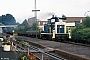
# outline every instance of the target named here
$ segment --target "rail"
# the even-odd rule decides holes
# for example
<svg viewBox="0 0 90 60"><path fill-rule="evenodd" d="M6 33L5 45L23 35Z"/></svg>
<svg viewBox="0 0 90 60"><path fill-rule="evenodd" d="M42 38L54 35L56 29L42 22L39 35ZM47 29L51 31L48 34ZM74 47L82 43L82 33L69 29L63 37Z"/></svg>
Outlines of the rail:
<svg viewBox="0 0 90 60"><path fill-rule="evenodd" d="M42 57L41 60L43 60L43 54L44 54L54 59L55 60L65 60L62 58L60 58L53 55L47 52L45 52L38 48L34 46L28 45L28 55L30 53L30 49L35 50L33 51L37 51L41 53L42 53ZM21 44L19 45L16 44L16 46L20 47L21 48L23 47L19 46L22 45L26 45L20 42L17 43ZM15 44L14 41L13 43ZM18 49L18 51L19 51L19 50Z"/></svg>

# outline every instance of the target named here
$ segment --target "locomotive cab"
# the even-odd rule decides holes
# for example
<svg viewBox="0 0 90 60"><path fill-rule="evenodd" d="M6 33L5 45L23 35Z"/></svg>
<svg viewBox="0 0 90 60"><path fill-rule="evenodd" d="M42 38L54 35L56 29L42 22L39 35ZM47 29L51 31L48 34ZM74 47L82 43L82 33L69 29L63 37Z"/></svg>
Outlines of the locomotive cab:
<svg viewBox="0 0 90 60"><path fill-rule="evenodd" d="M58 40L63 40L68 38L68 34L66 32L66 23L62 21L66 19L66 17L64 16L61 17L63 18L55 17L53 14L52 18L48 19L48 23L44 25L44 31L45 32L41 33L41 37L44 38L52 40L54 39L60 41ZM60 19L61 19L61 20L60 21Z"/></svg>

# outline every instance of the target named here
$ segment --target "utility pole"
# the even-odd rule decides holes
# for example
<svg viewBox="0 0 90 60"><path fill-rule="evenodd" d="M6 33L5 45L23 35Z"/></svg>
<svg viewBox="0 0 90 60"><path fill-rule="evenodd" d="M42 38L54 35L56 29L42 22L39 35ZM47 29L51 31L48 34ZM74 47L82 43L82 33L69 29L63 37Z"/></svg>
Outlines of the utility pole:
<svg viewBox="0 0 90 60"><path fill-rule="evenodd" d="M35 4L34 8L35 9L31 11L34 12L35 12L36 24L37 24L37 11L41 11L39 10L37 10L36 5L36 0L35 1L34 6ZM37 26L36 27L36 39L37 37Z"/></svg>

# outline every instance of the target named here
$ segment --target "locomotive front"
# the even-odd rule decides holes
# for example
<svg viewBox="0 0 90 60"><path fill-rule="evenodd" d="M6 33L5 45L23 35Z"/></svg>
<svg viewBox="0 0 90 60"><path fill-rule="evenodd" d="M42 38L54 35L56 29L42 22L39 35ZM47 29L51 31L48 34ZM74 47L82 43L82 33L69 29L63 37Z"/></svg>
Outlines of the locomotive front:
<svg viewBox="0 0 90 60"><path fill-rule="evenodd" d="M62 21L66 19L66 17L64 16L61 17L63 18L55 17L53 14L52 18L48 19L48 23L46 24L44 24L44 30L41 34L41 38L43 38L51 40L55 40L59 41L62 40L60 41L67 40L69 36L67 32L66 34L66 22L64 22Z"/></svg>

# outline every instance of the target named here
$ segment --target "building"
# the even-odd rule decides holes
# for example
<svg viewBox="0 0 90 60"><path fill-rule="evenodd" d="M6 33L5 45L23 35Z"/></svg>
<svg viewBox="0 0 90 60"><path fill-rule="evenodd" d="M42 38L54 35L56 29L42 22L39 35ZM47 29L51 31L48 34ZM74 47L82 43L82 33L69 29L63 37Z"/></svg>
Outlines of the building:
<svg viewBox="0 0 90 60"><path fill-rule="evenodd" d="M67 20L64 20L64 22L72 24L73 23L75 23L75 26L80 23L82 23L82 20L86 17L67 17ZM38 27L43 30L44 30L44 24L47 24L48 22L48 20L45 20L41 21L37 21L38 23ZM33 21L34 23L35 21L35 17L28 19L28 22L31 27ZM31 20L31 21L30 22L30 20ZM69 24L69 26L70 26L70 25Z"/></svg>
<svg viewBox="0 0 90 60"><path fill-rule="evenodd" d="M70 23L75 22L75 26L76 25L83 22L81 21L86 17L67 17L67 21L66 19L65 22Z"/></svg>
<svg viewBox="0 0 90 60"><path fill-rule="evenodd" d="M36 18L34 17L30 18L29 17L28 22L29 26L33 26L32 25L36 20Z"/></svg>
<svg viewBox="0 0 90 60"><path fill-rule="evenodd" d="M49 22L47 21L37 21L38 23L38 27L43 30L44 30L44 24L47 24Z"/></svg>

